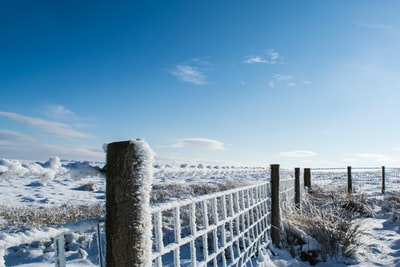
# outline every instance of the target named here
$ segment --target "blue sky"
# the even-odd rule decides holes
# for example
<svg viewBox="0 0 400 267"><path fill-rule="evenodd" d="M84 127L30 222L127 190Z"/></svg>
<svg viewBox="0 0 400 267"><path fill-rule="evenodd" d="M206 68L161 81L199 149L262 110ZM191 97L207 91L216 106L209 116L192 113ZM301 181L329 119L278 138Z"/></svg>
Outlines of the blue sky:
<svg viewBox="0 0 400 267"><path fill-rule="evenodd" d="M116 1L12 1L2 0L0 7L0 158L45 160L54 155L64 159L87 160L104 160L103 143L142 137L147 141L159 157L196 161L218 161L262 165L277 163L285 167L380 166L396 166L400 164L400 125L398 121L400 78L399 48L400 40L400 2L392 0L384 1L310 1Z"/></svg>

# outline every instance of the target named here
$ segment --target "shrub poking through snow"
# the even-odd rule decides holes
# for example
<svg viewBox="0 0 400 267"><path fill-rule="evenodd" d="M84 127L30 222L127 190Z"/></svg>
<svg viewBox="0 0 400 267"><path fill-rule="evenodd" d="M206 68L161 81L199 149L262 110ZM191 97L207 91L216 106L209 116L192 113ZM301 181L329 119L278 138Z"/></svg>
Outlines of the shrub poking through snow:
<svg viewBox="0 0 400 267"><path fill-rule="evenodd" d="M322 261L327 261L329 257L339 260L354 256L358 245L361 232L361 226L357 218L371 215L370 209L362 202L362 198L357 197L339 196L329 192L318 191L318 194L310 197L302 203L302 209L290 209L283 212L284 220L283 224L285 231L285 244L293 255L299 255L301 259L307 261L312 265Z"/></svg>
<svg viewBox="0 0 400 267"><path fill-rule="evenodd" d="M61 206L37 207L20 207L0 206L0 229L8 228L8 231L18 230L26 228L50 226L67 223L72 223L80 220L99 217L103 217L105 212L104 204L87 205L80 205L66 204Z"/></svg>

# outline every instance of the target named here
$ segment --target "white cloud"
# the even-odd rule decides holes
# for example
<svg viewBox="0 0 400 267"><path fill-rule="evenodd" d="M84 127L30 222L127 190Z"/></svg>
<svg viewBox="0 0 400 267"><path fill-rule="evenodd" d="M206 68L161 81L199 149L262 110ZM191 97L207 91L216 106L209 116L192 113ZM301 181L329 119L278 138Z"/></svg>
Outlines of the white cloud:
<svg viewBox="0 0 400 267"><path fill-rule="evenodd" d="M267 56L268 54L270 64L274 64L278 62L276 61L281 58L280 57L279 53L273 50L274 49L270 49L266 51Z"/></svg>
<svg viewBox="0 0 400 267"><path fill-rule="evenodd" d="M293 77L290 75L279 74L275 74L274 78L276 79L274 80L281 81L287 81L292 80Z"/></svg>
<svg viewBox="0 0 400 267"><path fill-rule="evenodd" d="M199 70L195 67L189 65L183 64L179 64L181 65L176 65L174 69L170 71L170 73L177 77L179 80L190 83L196 85L203 85L207 84L205 75Z"/></svg>
<svg viewBox="0 0 400 267"><path fill-rule="evenodd" d="M203 138L186 138L182 139L178 139L176 143L169 146L168 147L178 148L191 147L201 148L209 150L226 150L225 145L221 142L216 140Z"/></svg>
<svg viewBox="0 0 400 267"><path fill-rule="evenodd" d="M277 63L280 58L280 54L272 49L269 49L265 51L265 56L252 55L247 57L246 58L243 62L249 64L270 64L272 65Z"/></svg>
<svg viewBox="0 0 400 267"><path fill-rule="evenodd" d="M269 62L265 59L259 56L248 56L244 61L244 63L251 64L263 63L267 63Z"/></svg>
<svg viewBox="0 0 400 267"><path fill-rule="evenodd" d="M91 147L75 145L76 146L66 145L55 145L40 141L31 136L25 135L18 132L6 130L0 130L0 150L2 154L1 156L6 158L13 159L42 160L57 156L63 159L80 160L105 160L105 155L101 148L91 148Z"/></svg>
<svg viewBox="0 0 400 267"><path fill-rule="evenodd" d="M302 85L309 85L312 83L311 82L306 80L302 80L299 82L295 81L294 77L292 75L279 73L274 75L273 75L271 79L268 84L270 88L271 87L274 87L280 84L282 84L286 85L290 87L298 87Z"/></svg>
<svg viewBox="0 0 400 267"><path fill-rule="evenodd" d="M190 83L196 85L207 85L207 80L206 76L204 72L212 68L212 64L206 61L200 59L194 58L189 61L189 63L184 63L175 65L169 72L176 77L181 81Z"/></svg>
<svg viewBox="0 0 400 267"><path fill-rule="evenodd" d="M61 137L68 138L88 138L92 137L91 135L77 131L73 129L69 125L62 123L45 120L38 118L30 117L21 115L16 113L8 112L0 112L0 116L6 117L13 120L26 124L33 126L49 133L51 133Z"/></svg>
<svg viewBox="0 0 400 267"><path fill-rule="evenodd" d="M280 74L275 74L269 82L269 86L272 87L274 87L278 85L278 84L285 83L289 86L294 87L297 85L295 83L291 81L293 78L294 77L290 75Z"/></svg>
<svg viewBox="0 0 400 267"><path fill-rule="evenodd" d="M35 139L31 137L14 131L6 130L1 130L0 128L0 142L13 142L18 141L27 142L31 142L35 140Z"/></svg>
<svg viewBox="0 0 400 267"><path fill-rule="evenodd" d="M63 119L68 118L75 117L75 113L68 109L62 105L49 105L48 107L47 105L47 110L46 115L52 118L59 119Z"/></svg>
<svg viewBox="0 0 400 267"><path fill-rule="evenodd" d="M310 151L303 151L297 150L299 151L295 151L281 152L280 155L282 157L311 157L316 156L318 155L314 152Z"/></svg>

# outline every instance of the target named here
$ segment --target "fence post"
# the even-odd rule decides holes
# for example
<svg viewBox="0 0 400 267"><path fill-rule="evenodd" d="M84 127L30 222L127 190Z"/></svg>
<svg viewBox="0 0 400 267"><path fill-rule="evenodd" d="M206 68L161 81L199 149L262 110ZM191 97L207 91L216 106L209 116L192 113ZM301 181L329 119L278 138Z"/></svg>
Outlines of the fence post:
<svg viewBox="0 0 400 267"><path fill-rule="evenodd" d="M311 191L311 169L309 168L304 168L304 186L307 187L309 192Z"/></svg>
<svg viewBox="0 0 400 267"><path fill-rule="evenodd" d="M65 267L66 265L65 250L64 243L65 245L64 234L60 234L54 238L54 242L55 258L55 267Z"/></svg>
<svg viewBox="0 0 400 267"><path fill-rule="evenodd" d="M348 192L350 195L353 191L352 184L352 175L351 166L348 166L347 169L347 174L348 188Z"/></svg>
<svg viewBox="0 0 400 267"><path fill-rule="evenodd" d="M151 266L151 217L149 199L151 187L152 174L151 169L153 155L151 150L144 141L137 140L110 143L107 147L106 195L106 266Z"/></svg>
<svg viewBox="0 0 400 267"><path fill-rule="evenodd" d="M385 166L382 166L382 192L381 190L382 194L385 194Z"/></svg>
<svg viewBox="0 0 400 267"><path fill-rule="evenodd" d="M300 182L300 168L295 168L295 206L296 208L300 208L301 191Z"/></svg>
<svg viewBox="0 0 400 267"><path fill-rule="evenodd" d="M272 164L271 167L271 236L272 242L275 247L280 248L280 228L281 220L280 215L279 184L279 178L280 180L279 173L279 164Z"/></svg>

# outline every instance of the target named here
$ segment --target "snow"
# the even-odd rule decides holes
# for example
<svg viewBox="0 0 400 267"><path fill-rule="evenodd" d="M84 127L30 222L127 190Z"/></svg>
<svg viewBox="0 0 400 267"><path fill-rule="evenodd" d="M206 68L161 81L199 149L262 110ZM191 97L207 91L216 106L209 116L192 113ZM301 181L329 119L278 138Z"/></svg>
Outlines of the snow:
<svg viewBox="0 0 400 267"><path fill-rule="evenodd" d="M153 174L154 157L154 153L149 146L145 141L141 139L129 141L134 145L135 153L141 163L140 168L134 170L133 177L137 177L136 182L140 182L140 192L134 192L135 197L140 198L143 203L150 203L150 193L152 184ZM143 235L141 240L145 241L142 243L143 247L142 251L145 252L141 255L143 266L151 266L152 235L151 234L152 229L151 216L151 212L149 204L148 205L144 205L140 208L142 217L140 220L141 225L137 225L143 229Z"/></svg>
<svg viewBox="0 0 400 267"><path fill-rule="evenodd" d="M0 207L40 207L59 206L65 204L87 204L104 203L105 199L105 178L101 171L105 162L86 162L64 161L56 156L45 162L40 162L5 159L0 159ZM371 194L365 193L379 202L375 209L376 218L362 218L363 232L356 259L347 260L343 263L338 263L337 259L330 259L326 262L317 264L317 266L345 266L349 264L353 266L400 266L400 214L393 205L379 194ZM265 180L265 175L269 170L269 166L263 167L246 167L200 162L185 163L177 162L154 161L154 154L143 140L132 140L146 167L141 170L141 175L146 176L154 174L153 184L170 183L203 183L214 184L224 181L235 181L260 182ZM87 228L94 229L97 224L93 221L86 221L79 224L65 225L35 229L31 229L15 232L8 229L2 229L0 236L0 267L4 256L12 265L29 267L48 266L54 266L54 251L46 252L41 249L32 249L28 254L22 247L13 254L16 258L22 250L20 257L11 260L7 256L7 248L41 239L49 239L63 232L73 232L78 230L85 232ZM310 266L308 262L301 261L297 258L293 258L287 250L270 247L263 248L257 260L260 266ZM66 253L67 266L98 266L97 245L92 239L96 235L91 235L84 241L89 244L87 248ZM79 186L94 183L94 191L78 190ZM143 181L143 185L147 190L151 188L151 181ZM0 224L3 219L0 216Z"/></svg>

